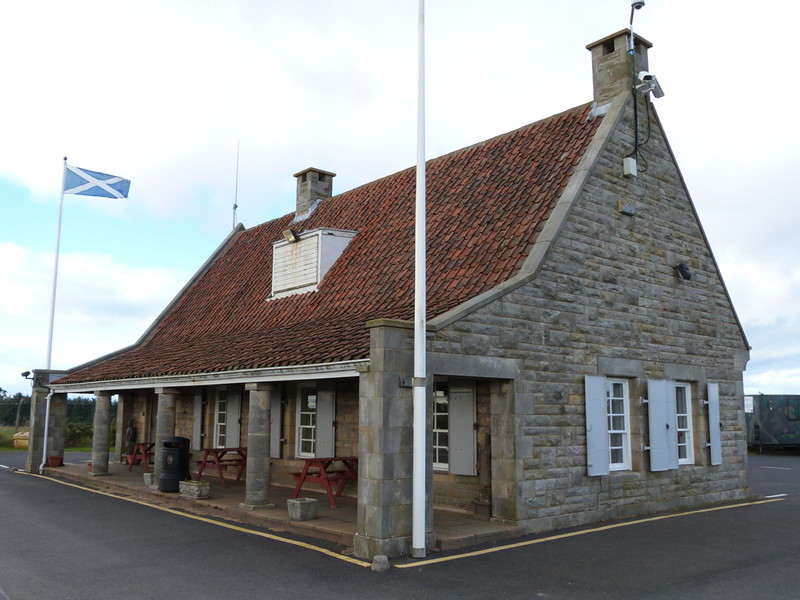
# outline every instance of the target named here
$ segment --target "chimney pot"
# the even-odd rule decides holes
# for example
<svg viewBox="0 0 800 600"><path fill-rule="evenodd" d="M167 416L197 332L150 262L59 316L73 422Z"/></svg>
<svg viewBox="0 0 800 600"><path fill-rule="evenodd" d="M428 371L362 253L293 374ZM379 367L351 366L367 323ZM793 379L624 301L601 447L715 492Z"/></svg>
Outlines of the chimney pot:
<svg viewBox="0 0 800 600"><path fill-rule="evenodd" d="M330 172L315 168L308 168L293 175L297 181L297 189L295 222L308 218L315 209L318 201L324 200L333 196L333 179L337 174Z"/></svg>

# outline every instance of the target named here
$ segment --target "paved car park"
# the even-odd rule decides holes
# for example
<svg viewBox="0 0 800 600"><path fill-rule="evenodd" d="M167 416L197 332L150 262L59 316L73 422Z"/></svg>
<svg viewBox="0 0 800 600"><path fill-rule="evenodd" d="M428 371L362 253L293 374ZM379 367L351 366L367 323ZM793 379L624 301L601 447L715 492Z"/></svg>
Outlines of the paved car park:
<svg viewBox="0 0 800 600"><path fill-rule="evenodd" d="M160 589L172 589L174 598L212 596L226 589L229 597L242 597L267 589L280 589L283 598L301 598L330 592L330 583L344 597L406 598L410 593L426 597L435 589L437 599L475 598L644 599L797 599L800 563L800 454L755 454L750 456L750 475L754 497L751 502L664 515L504 541L465 551L429 553L429 561L393 560L391 570L382 574L335 558L336 552L321 554L309 546L290 545L276 537L256 536L242 528L215 526L211 519L160 511L39 478L10 473L9 468L0 468L0 497L5 538L15 542L0 548L0 598L103 597L109 583L115 581L115 598L144 597ZM21 453L0 452L0 465L13 466ZM50 593L64 585L63 573L69 573L64 594ZM40 567L47 560L55 561L46 570Z"/></svg>

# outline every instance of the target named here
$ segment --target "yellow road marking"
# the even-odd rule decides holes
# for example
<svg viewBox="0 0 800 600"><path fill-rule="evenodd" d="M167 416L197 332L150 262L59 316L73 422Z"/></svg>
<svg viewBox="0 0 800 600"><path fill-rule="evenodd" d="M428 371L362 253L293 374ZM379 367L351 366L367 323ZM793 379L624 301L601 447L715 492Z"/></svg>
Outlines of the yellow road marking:
<svg viewBox="0 0 800 600"><path fill-rule="evenodd" d="M539 544L547 542L560 540L613 529L651 522L703 513L757 505L780 501L784 498L771 499L755 501L733 505L729 505L658 516L607 525L590 529L577 531L500 546L443 557L417 561L395 565L396 568L411 568L477 556Z"/></svg>
<svg viewBox="0 0 800 600"><path fill-rule="evenodd" d="M576 531L479 550L442 557L392 565L396 568L412 568L467 558L554 541L635 525L705 513L783 501L782 497L682 512L645 518ZM370 567L371 563L340 554L322 547L259 531L164 507L141 500L67 482L51 477L20 471L18 473L45 479L64 485L157 509L171 514L196 520L229 529L285 543L318 552L333 558L363 567Z"/></svg>
<svg viewBox="0 0 800 600"><path fill-rule="evenodd" d="M149 502L64 481L50 477L18 470L17 473L49 480L63 485L122 500L160 510L175 515L188 518L229 529L296 546L321 553L330 557L363 567L371 567L371 563L340 554L322 547L291 539L208 518L157 505Z"/></svg>

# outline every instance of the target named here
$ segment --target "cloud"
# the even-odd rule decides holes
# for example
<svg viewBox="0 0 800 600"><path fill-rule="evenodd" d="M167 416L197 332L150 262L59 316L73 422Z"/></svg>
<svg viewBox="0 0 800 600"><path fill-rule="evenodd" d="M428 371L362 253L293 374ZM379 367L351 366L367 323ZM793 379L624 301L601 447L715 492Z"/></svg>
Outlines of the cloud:
<svg viewBox="0 0 800 600"><path fill-rule="evenodd" d="M754 327L790 328L795 329L800 328L800 317L798 313L797 300L800 296L800 265L792 255L776 256L774 260L764 260L763 256L744 254L739 250L726 246L723 257L718 257L725 263L725 278L745 328Z"/></svg>
<svg viewBox="0 0 800 600"><path fill-rule="evenodd" d="M193 0L85 0L81 2L4 2L0 8L0 54L7 57L3 75L15 88L3 97L3 142L0 146L0 177L29 191L29 231L3 233L0 278L7 293L0 301L0 376L43 365L53 257L33 251L56 232L45 219L57 203L64 154L72 164L132 179L131 200L120 203L72 196L66 218L72 219L62 261L54 362L69 367L134 341L232 227L232 199L238 198L237 220L249 227L294 210L294 173L312 165L337 173L333 191L339 193L414 164L416 148L416 3L361 0L284 2ZM634 29L653 43L649 64L666 91L657 109L753 349L744 387L779 393L798 389L794 370L800 333L795 239L800 220L795 162L800 153L800 129L784 105L800 91L800 79L785 75L796 59L794 3L778 0L769 11L748 4L721 11L719 2L651 3L636 13ZM568 4L539 0L443 0L426 5L427 155L439 156L591 100L590 56L583 46L627 26L630 6L606 0ZM768 31L768 43L754 46L743 32ZM174 269L153 268L167 261Z"/></svg>
<svg viewBox="0 0 800 600"><path fill-rule="evenodd" d="M764 370L748 377L748 385L745 389L746 394L751 395L760 393L771 394L795 394L800 387L800 368L791 368L789 369L774 369Z"/></svg>
<svg viewBox="0 0 800 600"><path fill-rule="evenodd" d="M129 266L106 254L64 253L60 261L54 332L52 367L56 369L68 368L135 342L185 283L191 275L178 269L168 269L156 266ZM13 243L0 243L0 278L5 290L0 299L0 387L14 393L18 391L27 393L29 388L19 375L21 371L45 367L49 321L53 260L52 255L29 250Z"/></svg>

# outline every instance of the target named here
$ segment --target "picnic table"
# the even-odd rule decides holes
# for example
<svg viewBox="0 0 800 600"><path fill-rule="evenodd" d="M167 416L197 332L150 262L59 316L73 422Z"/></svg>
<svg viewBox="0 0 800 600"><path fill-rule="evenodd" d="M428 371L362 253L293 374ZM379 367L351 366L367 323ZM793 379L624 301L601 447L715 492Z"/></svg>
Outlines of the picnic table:
<svg viewBox="0 0 800 600"><path fill-rule="evenodd" d="M145 472L149 472L149 464L154 455L152 450L155 445L155 442L137 442L133 444L132 451L125 456L128 463L128 471L131 471L134 464L142 464Z"/></svg>
<svg viewBox="0 0 800 600"><path fill-rule="evenodd" d="M305 458L302 472L290 473L297 481L292 498L297 498L302 488L305 483L321 483L325 489L331 508L337 508L335 497L339 497L348 481L357 479L357 472L358 458L350 455L345 457L325 457ZM337 483L335 495L332 488L331 483Z"/></svg>
<svg viewBox="0 0 800 600"><path fill-rule="evenodd" d="M200 480L205 469L215 469L223 487L227 487L224 479L223 470L229 467L238 467L236 480L239 481L246 468L247 454L247 447L238 447L234 448L209 448L203 450L203 460L195 461L198 465L198 470L195 479Z"/></svg>

